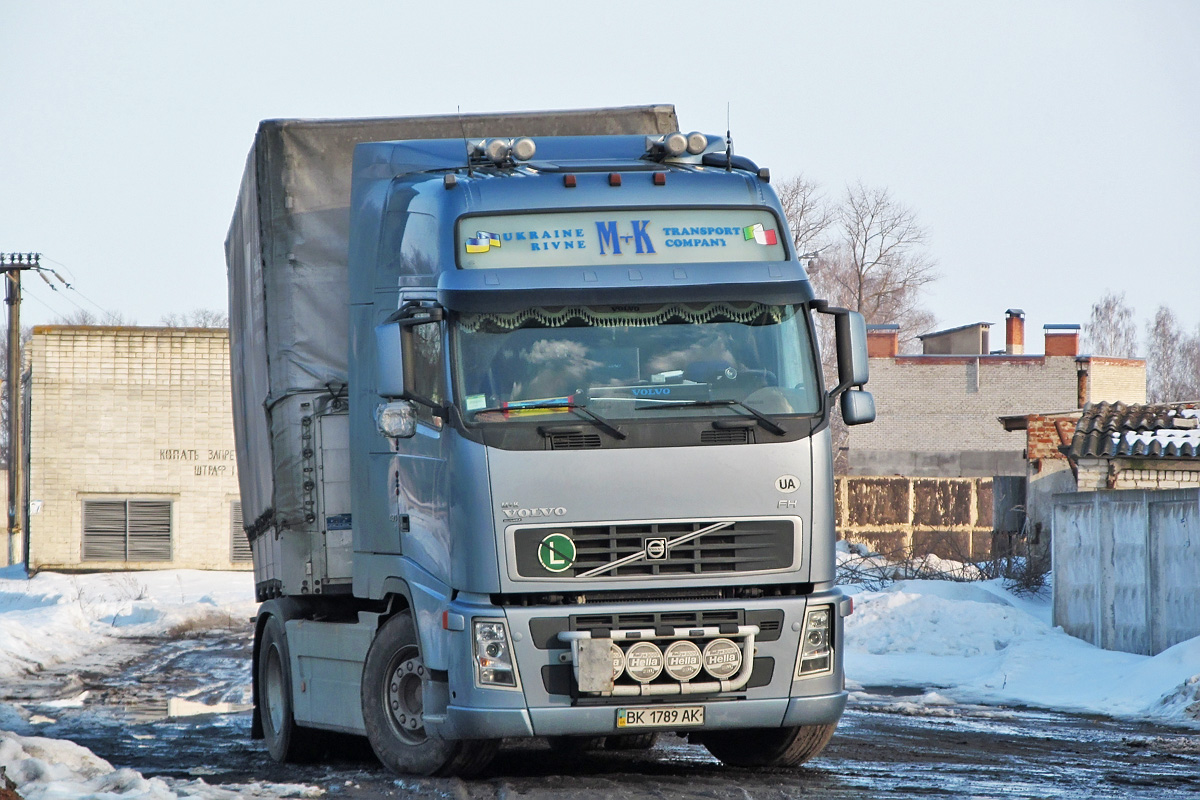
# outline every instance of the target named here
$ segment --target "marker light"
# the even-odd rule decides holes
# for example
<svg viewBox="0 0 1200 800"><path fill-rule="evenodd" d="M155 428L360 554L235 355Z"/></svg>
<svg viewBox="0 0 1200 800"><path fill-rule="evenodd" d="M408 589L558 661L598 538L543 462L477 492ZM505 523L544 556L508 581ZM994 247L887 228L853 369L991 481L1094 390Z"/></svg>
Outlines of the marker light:
<svg viewBox="0 0 1200 800"><path fill-rule="evenodd" d="M663 147L667 156L672 157L676 157L681 155L687 150L688 144L688 138L679 132L673 132L665 137L663 141Z"/></svg>
<svg viewBox="0 0 1200 800"><path fill-rule="evenodd" d="M698 131L687 134L686 140L686 149L689 154L696 155L702 153L708 146L708 136Z"/></svg>
<svg viewBox="0 0 1200 800"><path fill-rule="evenodd" d="M475 621L474 626L477 683L482 686L494 686L517 687L516 673L513 666L505 624L501 621Z"/></svg>
<svg viewBox="0 0 1200 800"><path fill-rule="evenodd" d="M513 158L519 161L526 161L532 158L536 151L536 146L534 141L526 136L513 141L511 150Z"/></svg>

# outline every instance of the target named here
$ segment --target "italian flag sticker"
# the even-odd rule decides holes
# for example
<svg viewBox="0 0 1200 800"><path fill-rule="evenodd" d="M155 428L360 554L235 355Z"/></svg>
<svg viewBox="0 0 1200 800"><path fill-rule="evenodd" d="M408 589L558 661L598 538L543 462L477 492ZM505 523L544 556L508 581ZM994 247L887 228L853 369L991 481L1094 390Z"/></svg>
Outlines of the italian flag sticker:
<svg viewBox="0 0 1200 800"><path fill-rule="evenodd" d="M752 240L761 245L777 245L776 231L766 228L760 223L745 227L743 230L745 240Z"/></svg>

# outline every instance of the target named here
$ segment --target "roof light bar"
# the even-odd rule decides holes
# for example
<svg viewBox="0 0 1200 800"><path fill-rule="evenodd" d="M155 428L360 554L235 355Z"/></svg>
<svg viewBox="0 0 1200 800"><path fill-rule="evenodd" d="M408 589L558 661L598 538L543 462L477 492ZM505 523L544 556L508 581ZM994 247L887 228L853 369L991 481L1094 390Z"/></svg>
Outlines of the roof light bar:
<svg viewBox="0 0 1200 800"><path fill-rule="evenodd" d="M526 136L514 139L508 138L500 138L471 140L467 142L468 159L478 162L489 161L498 166L508 162L526 161L532 158L536 151L536 145L534 141Z"/></svg>

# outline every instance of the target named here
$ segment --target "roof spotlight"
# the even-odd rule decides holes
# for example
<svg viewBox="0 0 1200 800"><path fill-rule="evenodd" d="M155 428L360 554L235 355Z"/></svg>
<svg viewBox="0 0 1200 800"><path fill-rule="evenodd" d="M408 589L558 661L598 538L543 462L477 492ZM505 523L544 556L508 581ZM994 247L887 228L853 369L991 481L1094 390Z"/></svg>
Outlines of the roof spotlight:
<svg viewBox="0 0 1200 800"><path fill-rule="evenodd" d="M708 147L708 137L704 134L697 131L693 131L686 136L686 148L688 153L694 155L702 153Z"/></svg>
<svg viewBox="0 0 1200 800"><path fill-rule="evenodd" d="M522 161L526 161L532 158L536 151L536 146L534 141L527 137L522 137L514 141L512 145L512 155L515 160Z"/></svg>
<svg viewBox="0 0 1200 800"><path fill-rule="evenodd" d="M672 157L676 157L682 155L688 147L688 139L681 132L673 132L665 137L663 141L663 147L667 156Z"/></svg>
<svg viewBox="0 0 1200 800"><path fill-rule="evenodd" d="M485 152L487 158L496 164L500 164L506 160L510 151L510 145L508 141L501 139L491 139L486 143Z"/></svg>

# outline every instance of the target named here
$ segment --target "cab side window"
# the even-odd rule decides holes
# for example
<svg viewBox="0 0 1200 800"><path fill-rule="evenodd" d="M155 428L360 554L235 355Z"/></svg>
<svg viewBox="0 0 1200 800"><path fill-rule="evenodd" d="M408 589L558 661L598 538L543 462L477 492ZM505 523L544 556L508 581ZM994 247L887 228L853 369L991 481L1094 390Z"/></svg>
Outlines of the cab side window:
<svg viewBox="0 0 1200 800"><path fill-rule="evenodd" d="M443 347L442 326L440 322L429 322L412 326L412 373L413 385L411 389L413 393L439 406L446 405L445 368ZM440 422L434 423L434 410L422 403L415 403L417 420L440 427Z"/></svg>

